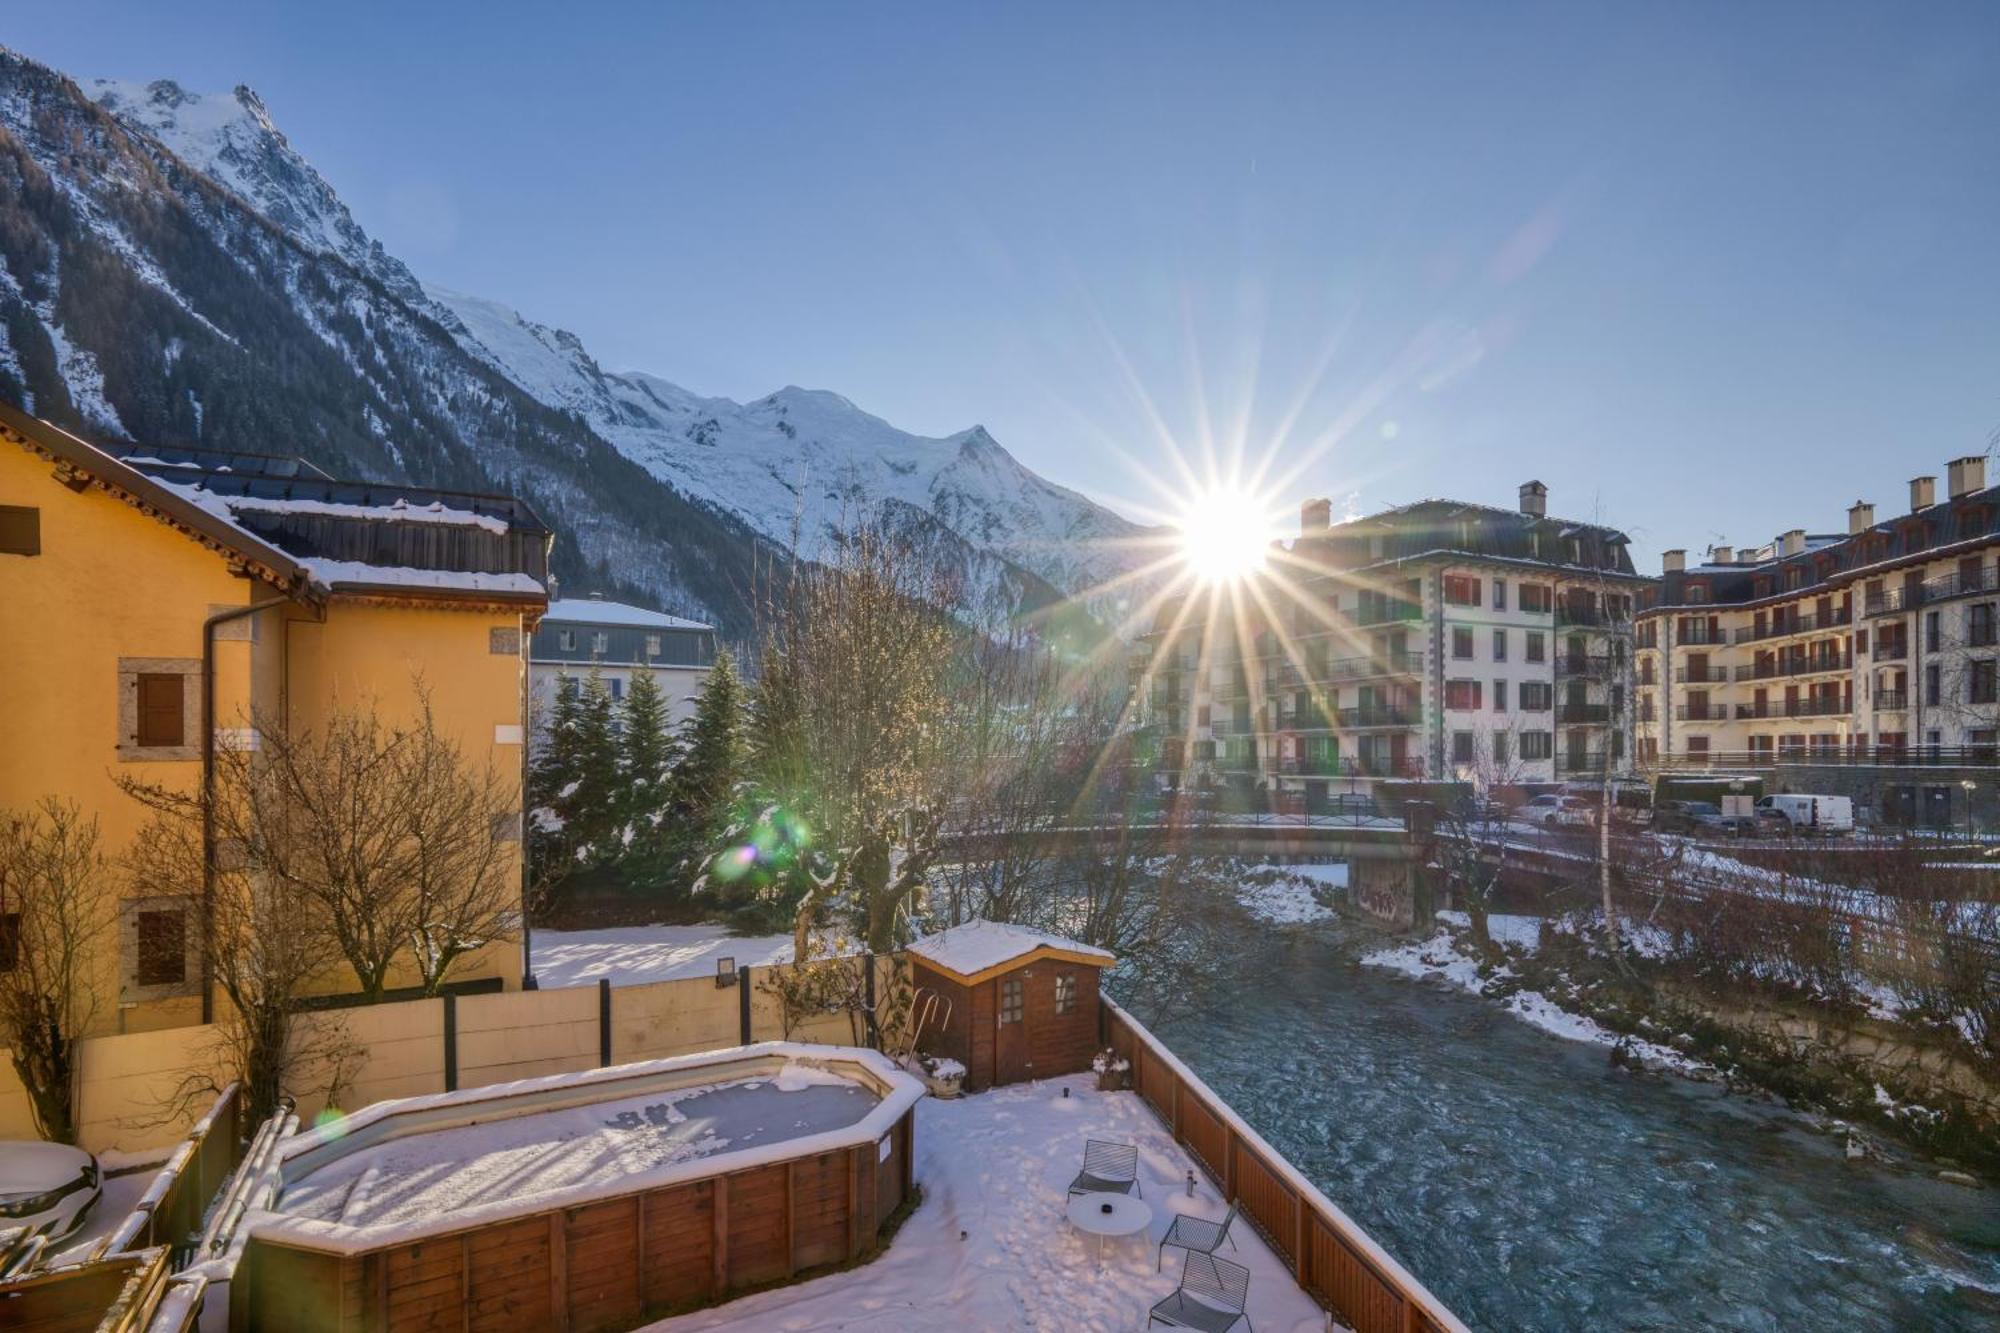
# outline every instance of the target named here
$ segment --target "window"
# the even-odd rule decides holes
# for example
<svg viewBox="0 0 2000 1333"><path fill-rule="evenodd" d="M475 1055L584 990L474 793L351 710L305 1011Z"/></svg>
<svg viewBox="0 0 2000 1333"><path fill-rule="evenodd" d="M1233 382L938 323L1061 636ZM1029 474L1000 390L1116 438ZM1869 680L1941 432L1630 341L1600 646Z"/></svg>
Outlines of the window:
<svg viewBox="0 0 2000 1333"><path fill-rule="evenodd" d="M1938 610L1929 610L1925 616L1925 649L1929 652L1939 652L1941 639L1941 618Z"/></svg>
<svg viewBox="0 0 2000 1333"><path fill-rule="evenodd" d="M1000 997L999 1022L1003 1024L1021 1022L1024 1012L1023 982L1020 978L1003 979L1000 984Z"/></svg>
<svg viewBox="0 0 2000 1333"><path fill-rule="evenodd" d="M1065 973L1055 976L1055 1011L1058 1015L1067 1014L1074 1010L1076 1003L1076 979L1074 974Z"/></svg>
<svg viewBox="0 0 2000 1333"><path fill-rule="evenodd" d="M608 651L608 634L604 632L594 632L591 638L591 649L594 654L602 654Z"/></svg>
<svg viewBox="0 0 2000 1333"><path fill-rule="evenodd" d="M28 556L40 555L39 510L33 507L0 505L0 553Z"/></svg>
<svg viewBox="0 0 2000 1333"><path fill-rule="evenodd" d="M1544 712L1551 710L1553 699L1553 685L1548 682L1523 681L1520 688L1519 706L1523 711Z"/></svg>
<svg viewBox="0 0 2000 1333"><path fill-rule="evenodd" d="M1529 662L1542 662L1546 660L1546 634L1541 631L1527 631L1525 635L1526 650L1525 659Z"/></svg>
<svg viewBox="0 0 2000 1333"><path fill-rule="evenodd" d="M1507 631L1503 628L1495 628L1492 632L1493 661L1502 662L1507 661Z"/></svg>
<svg viewBox="0 0 2000 1333"><path fill-rule="evenodd" d="M1710 598L1710 592L1709 585L1703 581L1695 581L1688 584L1685 591L1685 602L1692 604L1706 604Z"/></svg>
<svg viewBox="0 0 2000 1333"><path fill-rule="evenodd" d="M178 747L185 744L183 678L180 674L142 673L137 676L137 720L135 743L142 748L161 747Z"/></svg>
<svg viewBox="0 0 2000 1333"><path fill-rule="evenodd" d="M1926 667L1925 680L1925 702L1927 706L1935 706L1940 703L1941 685L1941 674L1939 665L1931 664Z"/></svg>
<svg viewBox="0 0 2000 1333"><path fill-rule="evenodd" d="M646 635L645 646L646 654L650 657L656 657L662 654L662 636L657 634Z"/></svg>
<svg viewBox="0 0 2000 1333"><path fill-rule="evenodd" d="M1446 709L1456 711L1477 711L1481 706L1481 684L1478 680L1455 679L1446 681Z"/></svg>
<svg viewBox="0 0 2000 1333"><path fill-rule="evenodd" d="M1491 736L1491 748L1493 761L1496 768L1503 768L1509 762L1509 738L1507 732L1494 732Z"/></svg>
<svg viewBox="0 0 2000 1333"><path fill-rule="evenodd" d="M1552 598L1551 589L1548 585L1523 583L1520 589L1520 609L1525 612L1546 613L1552 609Z"/></svg>
<svg viewBox="0 0 2000 1333"><path fill-rule="evenodd" d="M181 909L141 910L136 914L137 936L137 957L136 980L140 986L178 986L186 980L186 912Z"/></svg>
<svg viewBox="0 0 2000 1333"><path fill-rule="evenodd" d="M1507 582L1503 579L1496 578L1493 582L1493 609L1505 611L1508 603L1507 594Z"/></svg>
<svg viewBox="0 0 2000 1333"><path fill-rule="evenodd" d="M622 699L624 682L622 678L613 676L607 681L610 697L614 702Z"/></svg>
<svg viewBox="0 0 2000 1333"><path fill-rule="evenodd" d="M1968 631L1968 643L1972 646L1993 646L1996 642L1995 603L1976 603L1969 608Z"/></svg>
<svg viewBox="0 0 2000 1333"><path fill-rule="evenodd" d="M1467 660L1473 658L1473 630L1469 627L1452 627L1452 655L1454 659Z"/></svg>
<svg viewBox="0 0 2000 1333"><path fill-rule="evenodd" d="M1480 580L1474 577L1461 575L1446 575L1443 581L1444 599L1447 604L1476 607L1481 605Z"/></svg>
<svg viewBox="0 0 2000 1333"><path fill-rule="evenodd" d="M2000 670L1996 670L1996 662L1991 659L1971 662L1969 684L1969 703L1988 704L2000 702Z"/></svg>
<svg viewBox="0 0 2000 1333"><path fill-rule="evenodd" d="M1525 761L1546 760L1551 758L1553 753L1553 737L1550 731L1528 731L1521 734L1521 758Z"/></svg>
<svg viewBox="0 0 2000 1333"><path fill-rule="evenodd" d="M1470 731L1454 731L1452 735L1452 760L1455 764L1466 765L1473 763L1474 753L1474 734Z"/></svg>
<svg viewBox="0 0 2000 1333"><path fill-rule="evenodd" d="M560 630L558 634L558 648L563 651L574 651L576 647L576 633L571 630Z"/></svg>

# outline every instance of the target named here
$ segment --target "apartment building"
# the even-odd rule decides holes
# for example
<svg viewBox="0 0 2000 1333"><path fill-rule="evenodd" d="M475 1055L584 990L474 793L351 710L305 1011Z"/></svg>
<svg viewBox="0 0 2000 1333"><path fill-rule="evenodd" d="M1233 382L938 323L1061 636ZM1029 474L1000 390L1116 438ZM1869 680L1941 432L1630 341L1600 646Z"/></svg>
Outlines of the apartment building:
<svg viewBox="0 0 2000 1333"><path fill-rule="evenodd" d="M1634 572L1625 535L1606 526L1549 518L1545 485L1523 484L1515 510L1451 500L1426 500L1335 524L1325 499L1304 502L1299 533L1253 584L1221 598L1202 593L1163 608L1131 659L1155 740L1140 752L1166 786L1221 783L1262 789L1279 808L1313 811L1339 793L1391 778L1456 779L1486 787L1546 784L1625 771L1632 755L1632 625L1636 594L1650 581Z"/></svg>
<svg viewBox="0 0 2000 1333"><path fill-rule="evenodd" d="M1948 463L1946 495L1939 500L1935 475L1911 480L1907 512L1882 520L1867 501L1850 507L1844 532L1814 534L1795 528L1756 548L1717 547L1692 566L1681 549L1665 552L1663 578L1646 593L1637 620L1638 734L1641 761L1667 769L1726 766L1750 769L1819 764L1879 769L1991 769L2000 741L2000 489L1986 486L1985 459L1972 455ZM1926 823L1950 822L1962 789L1993 785L1991 772L1954 777L1940 773L1929 779L1896 780L1879 774L1854 795L1879 804L1884 818Z"/></svg>
<svg viewBox="0 0 2000 1333"><path fill-rule="evenodd" d="M528 631L544 606L550 531L518 499L336 480L296 457L148 446L98 447L0 402L0 638L9 648L0 670L0 706L10 721L0 777L0 809L27 810L45 797L76 803L100 828L99 848L113 869L143 831L146 811L118 789L118 776L198 792L217 750L256 750L270 727L317 728L339 707L371 706L389 727L413 717L427 688L435 718L469 759L511 776L523 766ZM202 901L140 895L122 875L93 981L103 1031L141 1031L206 1021L218 992L204 985ZM518 941L496 941L478 952L462 975L499 987L517 985L522 963ZM353 978L342 972L326 977L324 991L352 990ZM14 937L0 902L0 941Z"/></svg>
<svg viewBox="0 0 2000 1333"><path fill-rule="evenodd" d="M716 633L711 625L609 600L596 595L552 601L532 636L529 667L536 715L546 717L557 689L582 680L595 670L615 701L622 699L636 673L650 674L667 704L672 724L691 718L699 691L716 658Z"/></svg>

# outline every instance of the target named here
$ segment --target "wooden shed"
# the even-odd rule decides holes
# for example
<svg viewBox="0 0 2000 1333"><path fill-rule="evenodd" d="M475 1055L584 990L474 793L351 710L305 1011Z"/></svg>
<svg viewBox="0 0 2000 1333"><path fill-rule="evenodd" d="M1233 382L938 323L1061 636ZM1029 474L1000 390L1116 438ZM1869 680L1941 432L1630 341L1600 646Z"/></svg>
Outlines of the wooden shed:
<svg viewBox="0 0 2000 1333"><path fill-rule="evenodd" d="M929 993L939 997L935 1025L925 1027L918 1044L925 1053L955 1059L965 1066L967 1091L1087 1070L1099 1046L1099 973L1116 961L1106 950L1019 926L976 920L914 941L908 950L920 1004Z"/></svg>

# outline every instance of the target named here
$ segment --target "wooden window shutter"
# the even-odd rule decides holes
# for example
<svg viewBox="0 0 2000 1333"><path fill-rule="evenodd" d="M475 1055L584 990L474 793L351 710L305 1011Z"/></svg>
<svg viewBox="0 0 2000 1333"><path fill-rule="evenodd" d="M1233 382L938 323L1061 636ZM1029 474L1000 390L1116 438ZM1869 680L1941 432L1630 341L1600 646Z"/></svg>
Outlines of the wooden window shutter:
<svg viewBox="0 0 2000 1333"><path fill-rule="evenodd" d="M184 676L177 674L140 674L137 678L138 703L136 743L142 747L177 747L185 744L184 713Z"/></svg>

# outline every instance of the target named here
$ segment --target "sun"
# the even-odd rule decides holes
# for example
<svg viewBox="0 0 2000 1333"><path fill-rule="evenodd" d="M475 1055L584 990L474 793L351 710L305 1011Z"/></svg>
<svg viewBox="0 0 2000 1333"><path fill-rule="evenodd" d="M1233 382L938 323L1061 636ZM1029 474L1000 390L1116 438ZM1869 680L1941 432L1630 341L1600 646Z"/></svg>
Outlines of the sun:
<svg viewBox="0 0 2000 1333"><path fill-rule="evenodd" d="M1213 585L1239 582L1259 572L1265 564L1274 529L1262 505L1250 494L1233 488L1221 487L1208 490L1187 503L1177 523L1182 557L1189 570L1201 582Z"/></svg>

